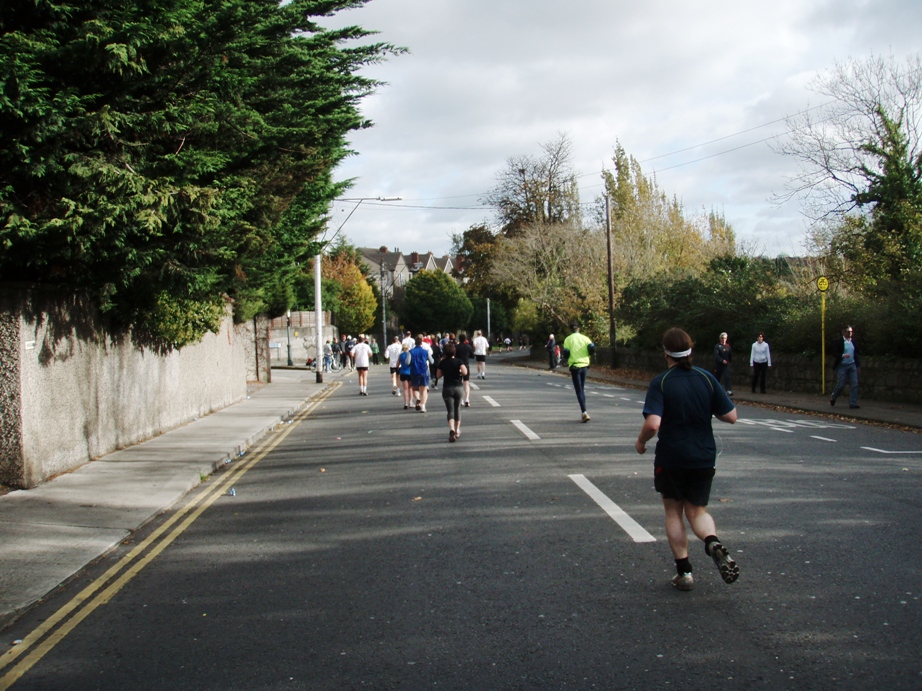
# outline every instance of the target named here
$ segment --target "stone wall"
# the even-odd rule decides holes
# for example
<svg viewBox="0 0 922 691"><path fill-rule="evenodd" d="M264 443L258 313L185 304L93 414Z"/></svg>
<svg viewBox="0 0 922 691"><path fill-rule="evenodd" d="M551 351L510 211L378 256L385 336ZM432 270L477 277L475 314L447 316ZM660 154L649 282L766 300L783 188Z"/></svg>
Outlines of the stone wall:
<svg viewBox="0 0 922 691"><path fill-rule="evenodd" d="M4 401L0 432L0 483L26 489L110 452L154 436L243 399L246 395L245 329L233 325L229 310L218 334L208 333L201 343L164 354L134 345L127 337L117 342L104 334L97 316L79 300L52 295L37 289L8 287L0 288L0 400Z"/></svg>
<svg viewBox="0 0 922 691"><path fill-rule="evenodd" d="M315 339L316 324L314 311L296 311L291 313L291 351L293 365L304 366L309 358L316 358ZM288 355L288 331L287 316L272 318L268 323L268 339L272 365L287 365ZM331 313L325 310L322 314L322 321L323 341L338 338L338 328L331 325Z"/></svg>

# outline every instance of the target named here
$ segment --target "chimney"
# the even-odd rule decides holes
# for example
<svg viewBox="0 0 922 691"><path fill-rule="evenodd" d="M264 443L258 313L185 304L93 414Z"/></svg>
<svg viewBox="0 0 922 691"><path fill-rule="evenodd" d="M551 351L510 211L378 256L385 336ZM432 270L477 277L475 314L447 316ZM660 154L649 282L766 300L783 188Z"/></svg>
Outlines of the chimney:
<svg viewBox="0 0 922 691"><path fill-rule="evenodd" d="M388 252L388 248L385 246L381 246L378 251L382 254L387 254Z"/></svg>
<svg viewBox="0 0 922 691"><path fill-rule="evenodd" d="M419 253L417 252L412 252L411 255L411 264L415 266L419 264Z"/></svg>

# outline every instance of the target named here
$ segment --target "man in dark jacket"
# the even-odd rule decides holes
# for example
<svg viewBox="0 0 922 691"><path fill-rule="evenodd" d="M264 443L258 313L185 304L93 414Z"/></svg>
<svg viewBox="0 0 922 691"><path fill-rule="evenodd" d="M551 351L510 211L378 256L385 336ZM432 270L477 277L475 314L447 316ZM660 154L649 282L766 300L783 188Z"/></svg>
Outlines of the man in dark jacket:
<svg viewBox="0 0 922 691"><path fill-rule="evenodd" d="M549 356L549 369L551 370L555 369L557 365L556 352L557 347L554 334L550 334L549 338L546 345L546 350Z"/></svg>
<svg viewBox="0 0 922 691"><path fill-rule="evenodd" d="M834 357L833 369L837 372L837 382L830 399L830 405L834 406L838 397L844 388L847 377L850 389L849 396L849 408L856 409L860 407L857 402L858 396L858 374L860 369L857 346L853 338L854 328L848 325L843 331L843 337L834 342L832 350Z"/></svg>

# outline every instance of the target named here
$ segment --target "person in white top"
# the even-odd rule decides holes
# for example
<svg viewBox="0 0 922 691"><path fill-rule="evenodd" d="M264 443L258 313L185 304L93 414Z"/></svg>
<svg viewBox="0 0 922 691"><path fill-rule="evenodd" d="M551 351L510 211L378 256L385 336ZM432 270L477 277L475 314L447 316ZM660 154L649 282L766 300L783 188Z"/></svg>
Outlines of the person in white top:
<svg viewBox="0 0 922 691"><path fill-rule="evenodd" d="M415 345L415 340L410 331L407 331L404 338L402 340L402 344L407 346L411 350Z"/></svg>
<svg viewBox="0 0 922 691"><path fill-rule="evenodd" d="M360 335L357 342L352 351L352 356L358 376L360 395L367 396L367 380L370 358L372 353L366 337L364 335Z"/></svg>
<svg viewBox="0 0 922 691"><path fill-rule="evenodd" d="M398 395L398 383L399 357L402 350L401 342L399 336L394 336L393 341L387 348L385 352L389 365L393 389L392 390L393 395Z"/></svg>
<svg viewBox="0 0 922 691"><path fill-rule="evenodd" d="M750 367L753 368L751 387L752 393L755 393L757 380L760 382L760 393L766 393L766 380L767 368L771 367L771 360L769 344L764 339L764 335L761 331L757 336L757 340L752 345L750 359Z"/></svg>
<svg viewBox="0 0 922 691"><path fill-rule="evenodd" d="M485 379L485 363L488 350L490 346L489 342L483 335L481 329L474 332L474 338L472 344L474 349L474 353L477 365L477 377L480 379Z"/></svg>

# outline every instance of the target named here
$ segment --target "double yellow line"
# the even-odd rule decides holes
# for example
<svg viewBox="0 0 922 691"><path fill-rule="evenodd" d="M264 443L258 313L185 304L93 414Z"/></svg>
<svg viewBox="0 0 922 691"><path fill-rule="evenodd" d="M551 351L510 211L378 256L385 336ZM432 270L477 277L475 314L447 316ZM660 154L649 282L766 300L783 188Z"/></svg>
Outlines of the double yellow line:
<svg viewBox="0 0 922 691"><path fill-rule="evenodd" d="M195 498L180 509L130 552L23 639L21 643L0 656L0 672L11 664L28 651L28 655L0 678L0 691L5 691L27 672L97 608L106 603L189 527L214 501L274 449L324 400L342 385L336 381L308 403L280 433L271 438L242 465L231 470L214 485L200 492Z"/></svg>

